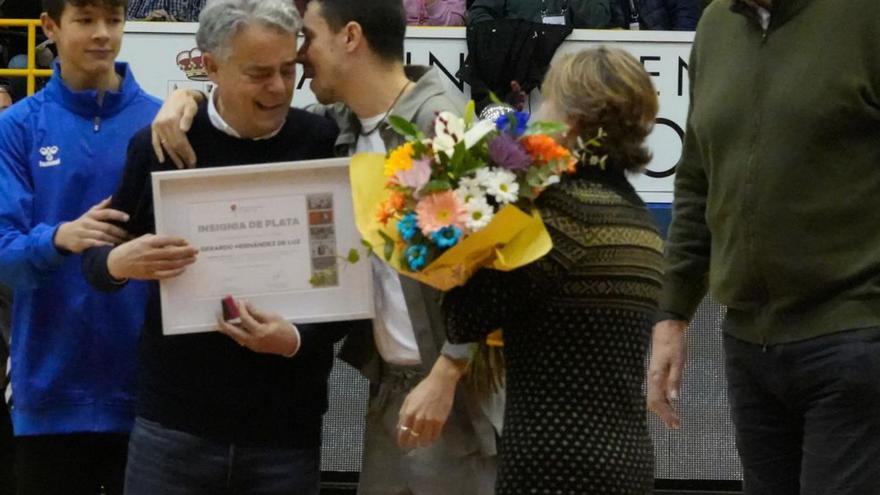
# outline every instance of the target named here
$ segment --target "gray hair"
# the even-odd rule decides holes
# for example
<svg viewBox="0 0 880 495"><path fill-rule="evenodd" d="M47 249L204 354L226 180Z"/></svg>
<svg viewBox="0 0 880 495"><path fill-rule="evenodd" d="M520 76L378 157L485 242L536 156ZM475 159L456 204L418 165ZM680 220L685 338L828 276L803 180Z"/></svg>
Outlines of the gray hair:
<svg viewBox="0 0 880 495"><path fill-rule="evenodd" d="M197 47L204 53L210 53L219 60L228 58L231 39L245 27L256 24L276 29L284 33L298 34L302 26L302 21L298 12L291 0L209 0L199 16L199 26L196 36Z"/></svg>

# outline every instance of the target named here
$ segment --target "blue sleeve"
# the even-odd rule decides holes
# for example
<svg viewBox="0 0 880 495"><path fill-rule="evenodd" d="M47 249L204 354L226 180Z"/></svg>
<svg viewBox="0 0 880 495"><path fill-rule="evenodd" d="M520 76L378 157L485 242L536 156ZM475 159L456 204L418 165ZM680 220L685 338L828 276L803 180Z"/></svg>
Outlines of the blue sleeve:
<svg viewBox="0 0 880 495"><path fill-rule="evenodd" d="M0 282L16 289L32 289L40 286L49 274L61 266L66 256L55 247L54 239L58 226L34 222L33 215L35 194L27 156L28 137L25 124L14 119L10 114L0 120Z"/></svg>

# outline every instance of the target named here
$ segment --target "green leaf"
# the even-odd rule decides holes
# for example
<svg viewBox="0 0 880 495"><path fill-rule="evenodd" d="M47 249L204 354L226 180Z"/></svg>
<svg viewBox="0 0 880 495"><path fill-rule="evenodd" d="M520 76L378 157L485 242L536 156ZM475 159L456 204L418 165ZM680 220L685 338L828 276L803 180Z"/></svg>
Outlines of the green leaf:
<svg viewBox="0 0 880 495"><path fill-rule="evenodd" d="M465 156L464 162L457 172L459 172L458 177L462 177L467 176L479 169L485 166L486 162L472 155Z"/></svg>
<svg viewBox="0 0 880 495"><path fill-rule="evenodd" d="M309 280L310 285L315 286L320 286L321 284L321 277L316 274L311 276Z"/></svg>
<svg viewBox="0 0 880 495"><path fill-rule="evenodd" d="M505 104L495 93L490 91L489 96L489 97L492 102L492 103L499 104Z"/></svg>
<svg viewBox="0 0 880 495"><path fill-rule="evenodd" d="M360 255L356 248L351 248L347 256L347 261L352 264L357 263L360 259Z"/></svg>
<svg viewBox="0 0 880 495"><path fill-rule="evenodd" d="M452 186L451 182L443 179L435 179L428 182L421 190L421 194L424 195L451 190Z"/></svg>
<svg viewBox="0 0 880 495"><path fill-rule="evenodd" d="M450 167L453 171L457 171L462 165L464 161L467 150L466 150L464 141L459 141L455 146L453 150L453 155L450 162Z"/></svg>
<svg viewBox="0 0 880 495"><path fill-rule="evenodd" d="M389 125L399 134L405 137L410 137L414 138L418 137L419 132L413 124L404 118L394 115L388 117Z"/></svg>
<svg viewBox="0 0 880 495"><path fill-rule="evenodd" d="M412 141L413 147L414 155L416 159L427 158L431 158L431 154L428 147L420 140Z"/></svg>
<svg viewBox="0 0 880 495"><path fill-rule="evenodd" d="M537 121L529 123L525 135L541 134L553 135L558 134L564 134L568 132L569 126L563 123L548 121Z"/></svg>
<svg viewBox="0 0 880 495"><path fill-rule="evenodd" d="M467 105L464 112L464 121L466 128L469 128L474 121L476 117L475 110L475 104L474 100L470 100Z"/></svg>
<svg viewBox="0 0 880 495"><path fill-rule="evenodd" d="M393 239L384 232L380 230L379 233L385 242L383 255L386 261L390 261L393 255L395 247L395 243Z"/></svg>
<svg viewBox="0 0 880 495"><path fill-rule="evenodd" d="M373 247L371 243L365 239L361 239L361 245L368 249L372 250Z"/></svg>

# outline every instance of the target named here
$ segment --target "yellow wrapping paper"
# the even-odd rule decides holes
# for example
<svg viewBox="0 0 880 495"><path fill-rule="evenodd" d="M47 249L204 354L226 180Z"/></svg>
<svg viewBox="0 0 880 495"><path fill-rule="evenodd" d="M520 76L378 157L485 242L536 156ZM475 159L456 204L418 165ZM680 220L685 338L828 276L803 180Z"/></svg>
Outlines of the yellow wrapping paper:
<svg viewBox="0 0 880 495"><path fill-rule="evenodd" d="M371 244L376 255L383 259L385 241L379 232L381 230L397 243L394 254L388 262L396 271L440 290L446 291L463 284L479 269L485 267L503 271L508 271L535 261L549 252L552 247L552 241L537 211L530 215L511 205L504 206L483 230L468 236L418 272L412 272L401 263L400 238L394 220L383 226L376 218L377 207L386 197L384 170L385 155L374 153L362 153L354 156L351 163L350 170L356 225L364 240Z"/></svg>

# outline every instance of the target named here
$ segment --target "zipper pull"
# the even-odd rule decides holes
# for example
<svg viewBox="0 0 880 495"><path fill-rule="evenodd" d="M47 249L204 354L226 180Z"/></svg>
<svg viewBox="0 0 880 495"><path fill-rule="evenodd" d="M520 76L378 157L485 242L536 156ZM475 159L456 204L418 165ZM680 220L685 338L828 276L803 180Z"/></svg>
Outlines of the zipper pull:
<svg viewBox="0 0 880 495"><path fill-rule="evenodd" d="M762 352L765 353L767 352L767 344L766 337L762 337Z"/></svg>
<svg viewBox="0 0 880 495"><path fill-rule="evenodd" d="M93 120L93 129L95 133L99 132L100 128L100 125L101 121L99 116L95 116Z"/></svg>

